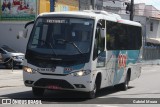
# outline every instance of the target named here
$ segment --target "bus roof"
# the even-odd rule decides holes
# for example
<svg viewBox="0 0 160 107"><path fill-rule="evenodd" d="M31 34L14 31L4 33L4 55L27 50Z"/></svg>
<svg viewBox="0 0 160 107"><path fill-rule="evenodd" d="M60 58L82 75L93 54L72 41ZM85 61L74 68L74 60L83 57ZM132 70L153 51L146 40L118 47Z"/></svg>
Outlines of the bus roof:
<svg viewBox="0 0 160 107"><path fill-rule="evenodd" d="M104 11L92 10L86 10L82 11L75 11L55 12L43 13L38 16L41 17L54 17L52 16L56 17L54 16L61 17L73 17L86 18L97 19L97 20L101 19L105 19L106 20L115 22L120 23L126 24L130 25L137 26L141 27L141 24L140 23L128 20L122 19L121 16L120 16L117 14L112 13Z"/></svg>

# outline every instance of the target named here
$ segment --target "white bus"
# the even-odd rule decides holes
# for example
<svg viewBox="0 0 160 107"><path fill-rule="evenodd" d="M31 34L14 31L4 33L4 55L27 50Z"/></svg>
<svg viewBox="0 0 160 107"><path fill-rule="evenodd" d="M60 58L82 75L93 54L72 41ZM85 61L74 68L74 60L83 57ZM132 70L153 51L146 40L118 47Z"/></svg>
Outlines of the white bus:
<svg viewBox="0 0 160 107"><path fill-rule="evenodd" d="M33 94L37 96L43 96L45 89L54 90L69 90L86 92L89 98L95 98L97 90L110 86L115 86L120 89L127 90L129 81L131 81L139 77L141 72L141 68L138 63L140 58L140 51L142 43L141 24L131 21L122 19L119 15L114 14L103 11L89 11L76 12L60 12L44 13L39 15L35 21L30 22L26 24L25 28L30 24L34 24L33 28L31 32L26 51L23 70L23 74L24 84L29 87L32 87ZM25 31L23 36L26 36L26 29Z"/></svg>

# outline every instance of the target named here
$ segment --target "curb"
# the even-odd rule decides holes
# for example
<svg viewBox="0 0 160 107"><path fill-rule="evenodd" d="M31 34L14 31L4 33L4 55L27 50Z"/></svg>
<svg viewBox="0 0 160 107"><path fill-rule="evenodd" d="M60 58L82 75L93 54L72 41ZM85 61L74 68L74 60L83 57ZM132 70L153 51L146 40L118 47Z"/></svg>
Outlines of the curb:
<svg viewBox="0 0 160 107"><path fill-rule="evenodd" d="M160 65L160 60L159 59L157 60L142 60L141 63L143 65Z"/></svg>

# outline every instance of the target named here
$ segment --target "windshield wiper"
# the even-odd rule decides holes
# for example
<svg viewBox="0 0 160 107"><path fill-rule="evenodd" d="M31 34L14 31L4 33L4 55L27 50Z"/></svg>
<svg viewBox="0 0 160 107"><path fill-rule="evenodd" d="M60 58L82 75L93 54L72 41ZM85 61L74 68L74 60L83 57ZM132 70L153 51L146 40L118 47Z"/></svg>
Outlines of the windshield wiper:
<svg viewBox="0 0 160 107"><path fill-rule="evenodd" d="M72 42L62 39L57 39L57 41L64 43L72 44L78 51L80 54L84 54L82 52L74 42Z"/></svg>
<svg viewBox="0 0 160 107"><path fill-rule="evenodd" d="M41 42L43 42L49 46L50 46L53 53L53 54L57 56L57 54L55 52L53 47L51 43L49 43L44 40L36 38L32 38Z"/></svg>

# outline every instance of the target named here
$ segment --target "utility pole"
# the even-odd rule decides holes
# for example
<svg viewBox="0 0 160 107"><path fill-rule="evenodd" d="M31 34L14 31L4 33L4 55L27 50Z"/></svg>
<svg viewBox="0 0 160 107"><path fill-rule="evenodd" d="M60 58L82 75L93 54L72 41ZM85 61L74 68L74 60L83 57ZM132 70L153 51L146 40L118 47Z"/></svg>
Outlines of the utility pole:
<svg viewBox="0 0 160 107"><path fill-rule="evenodd" d="M131 0L131 4L130 15L130 20L133 21L134 13L134 0Z"/></svg>
<svg viewBox="0 0 160 107"><path fill-rule="evenodd" d="M91 0L92 9L95 10L95 1L97 0Z"/></svg>

